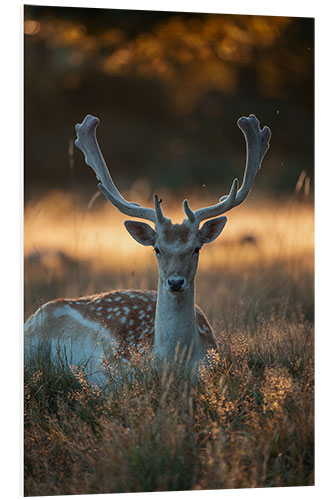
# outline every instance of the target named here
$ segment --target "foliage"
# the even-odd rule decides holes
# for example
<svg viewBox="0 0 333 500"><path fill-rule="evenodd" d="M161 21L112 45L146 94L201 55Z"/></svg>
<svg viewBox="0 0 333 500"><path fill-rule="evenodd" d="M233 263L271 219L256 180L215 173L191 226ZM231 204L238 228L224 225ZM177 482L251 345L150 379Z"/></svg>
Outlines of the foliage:
<svg viewBox="0 0 333 500"><path fill-rule="evenodd" d="M242 67L253 66L258 74L258 82L265 96L279 93L285 89L284 66L288 67L287 81L303 79L311 74L311 60L285 41L287 36L304 49L308 26L302 27L299 20L286 17L243 15L164 13L104 10L102 15L95 8L90 11L90 18L84 10L48 8L38 9L28 6L26 10L25 34L36 42L41 40L51 52L63 49L67 57L63 59L63 65L75 71L63 83L69 88L76 88L80 85L82 69L91 67L100 72L110 75L136 75L143 78L160 80L163 84L171 85L172 94L181 108L192 108L201 94L213 89L229 93L237 90L239 74ZM295 38L295 30L299 37Z"/></svg>

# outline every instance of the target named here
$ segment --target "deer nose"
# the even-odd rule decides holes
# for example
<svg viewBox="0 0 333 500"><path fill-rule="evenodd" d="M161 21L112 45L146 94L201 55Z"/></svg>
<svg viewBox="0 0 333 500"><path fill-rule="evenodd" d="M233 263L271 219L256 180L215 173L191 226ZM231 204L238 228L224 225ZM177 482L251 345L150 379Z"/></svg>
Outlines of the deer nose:
<svg viewBox="0 0 333 500"><path fill-rule="evenodd" d="M183 290L186 284L186 280L184 277L178 276L170 276L167 280L167 285L169 290L173 292L175 292Z"/></svg>

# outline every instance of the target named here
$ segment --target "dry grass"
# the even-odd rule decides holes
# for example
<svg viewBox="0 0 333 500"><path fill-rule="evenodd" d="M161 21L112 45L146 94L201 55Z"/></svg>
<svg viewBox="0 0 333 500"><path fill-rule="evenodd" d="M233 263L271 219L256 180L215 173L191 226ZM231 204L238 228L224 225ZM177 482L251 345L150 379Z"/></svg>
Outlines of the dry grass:
<svg viewBox="0 0 333 500"><path fill-rule="evenodd" d="M59 365L47 375L42 366L25 374L25 495L41 495L307 485L313 484L313 212L311 204L291 199L275 201L262 198L230 212L228 223L221 238L202 252L197 283L197 303L203 308L214 327L220 346L216 367L202 371L200 384L192 385L185 373L160 373L149 359L134 358L135 372L107 396L88 386L80 371ZM90 210L78 201L58 193L27 206L25 229L26 261L25 298L27 315L40 303L57 296L72 296L121 287L156 288L156 274L153 253L131 241L122 225L123 217L107 206L98 204ZM164 211L174 219L182 218L173 200L163 193L163 198L170 201ZM190 200L194 208L201 204L194 195Z"/></svg>

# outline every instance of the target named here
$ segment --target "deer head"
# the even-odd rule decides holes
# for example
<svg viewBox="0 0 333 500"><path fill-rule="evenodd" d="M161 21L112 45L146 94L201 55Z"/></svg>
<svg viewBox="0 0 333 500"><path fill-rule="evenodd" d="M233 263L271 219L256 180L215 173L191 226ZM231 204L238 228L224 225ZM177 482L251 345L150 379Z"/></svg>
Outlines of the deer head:
<svg viewBox="0 0 333 500"><path fill-rule="evenodd" d="M200 249L204 244L215 240L222 231L227 221L227 217L221 217L208 221L199 230L199 225L186 218L182 224L174 224L168 219L163 217L156 226L155 230L146 223L134 221L126 221L125 225L128 231L134 239L143 245L149 245L153 246L158 263L160 284L165 287L169 292L180 292L189 287L193 283L197 269ZM156 197L156 203L159 203Z"/></svg>
<svg viewBox="0 0 333 500"><path fill-rule="evenodd" d="M240 118L237 122L245 137L247 149L246 165L242 183L238 190L238 179L233 181L229 194L221 197L217 204L192 211L187 200L183 202L184 211L186 216L182 224L173 224L170 219L164 216L161 206L161 201L156 194L154 200L155 208L143 207L135 202L130 202L124 199L113 182L98 145L96 135L96 129L99 123L99 119L88 114L81 124L76 124L77 139L75 143L84 153L86 163L94 170L99 181L98 187L109 201L123 214L153 222L156 229L144 222L132 221L125 221L125 227L134 239L141 244L147 246L153 246L158 261L160 286L172 294L178 294L192 286L197 269L199 253L202 246L213 241L220 235L227 221L226 216L220 216L243 202L251 190L255 177L261 166L262 159L268 149L271 135L270 129L266 126L261 130L258 119L253 115ZM200 228L201 221L208 219Z"/></svg>

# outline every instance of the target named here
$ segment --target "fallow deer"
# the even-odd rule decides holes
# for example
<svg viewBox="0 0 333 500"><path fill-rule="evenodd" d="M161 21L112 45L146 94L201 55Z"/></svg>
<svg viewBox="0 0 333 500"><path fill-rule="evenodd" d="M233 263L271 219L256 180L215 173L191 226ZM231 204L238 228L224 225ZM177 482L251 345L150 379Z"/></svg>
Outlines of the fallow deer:
<svg viewBox="0 0 333 500"><path fill-rule="evenodd" d="M177 349L185 352L191 368L195 369L210 351L219 349L212 328L204 314L195 304L195 278L201 246L215 240L223 230L228 219L222 214L242 203L248 195L265 154L269 147L271 132L266 125L262 130L255 115L240 118L237 122L245 137L247 150L246 165L242 184L238 190L237 178L233 181L229 194L221 197L217 204L193 211L185 198L183 206L186 217L181 224L174 224L163 214L160 199L155 195L153 209L125 200L114 184L99 147L96 136L96 129L99 123L99 118L87 115L81 124L76 125L77 138L75 144L84 154L86 163L93 169L99 182L98 186L104 195L122 214L152 222L155 228L144 222L125 220L125 227L132 237L142 245L153 247L157 258L159 279L157 292L142 290L113 291L75 299L65 298L52 300L38 309L25 323L25 355L27 360L39 349L53 357L62 349L68 350L72 364L76 365L85 362L87 378L99 384L103 379L103 359L111 359L116 352L127 358L131 349L143 350L147 345L157 359L172 361ZM208 219L200 228L200 222Z"/></svg>

